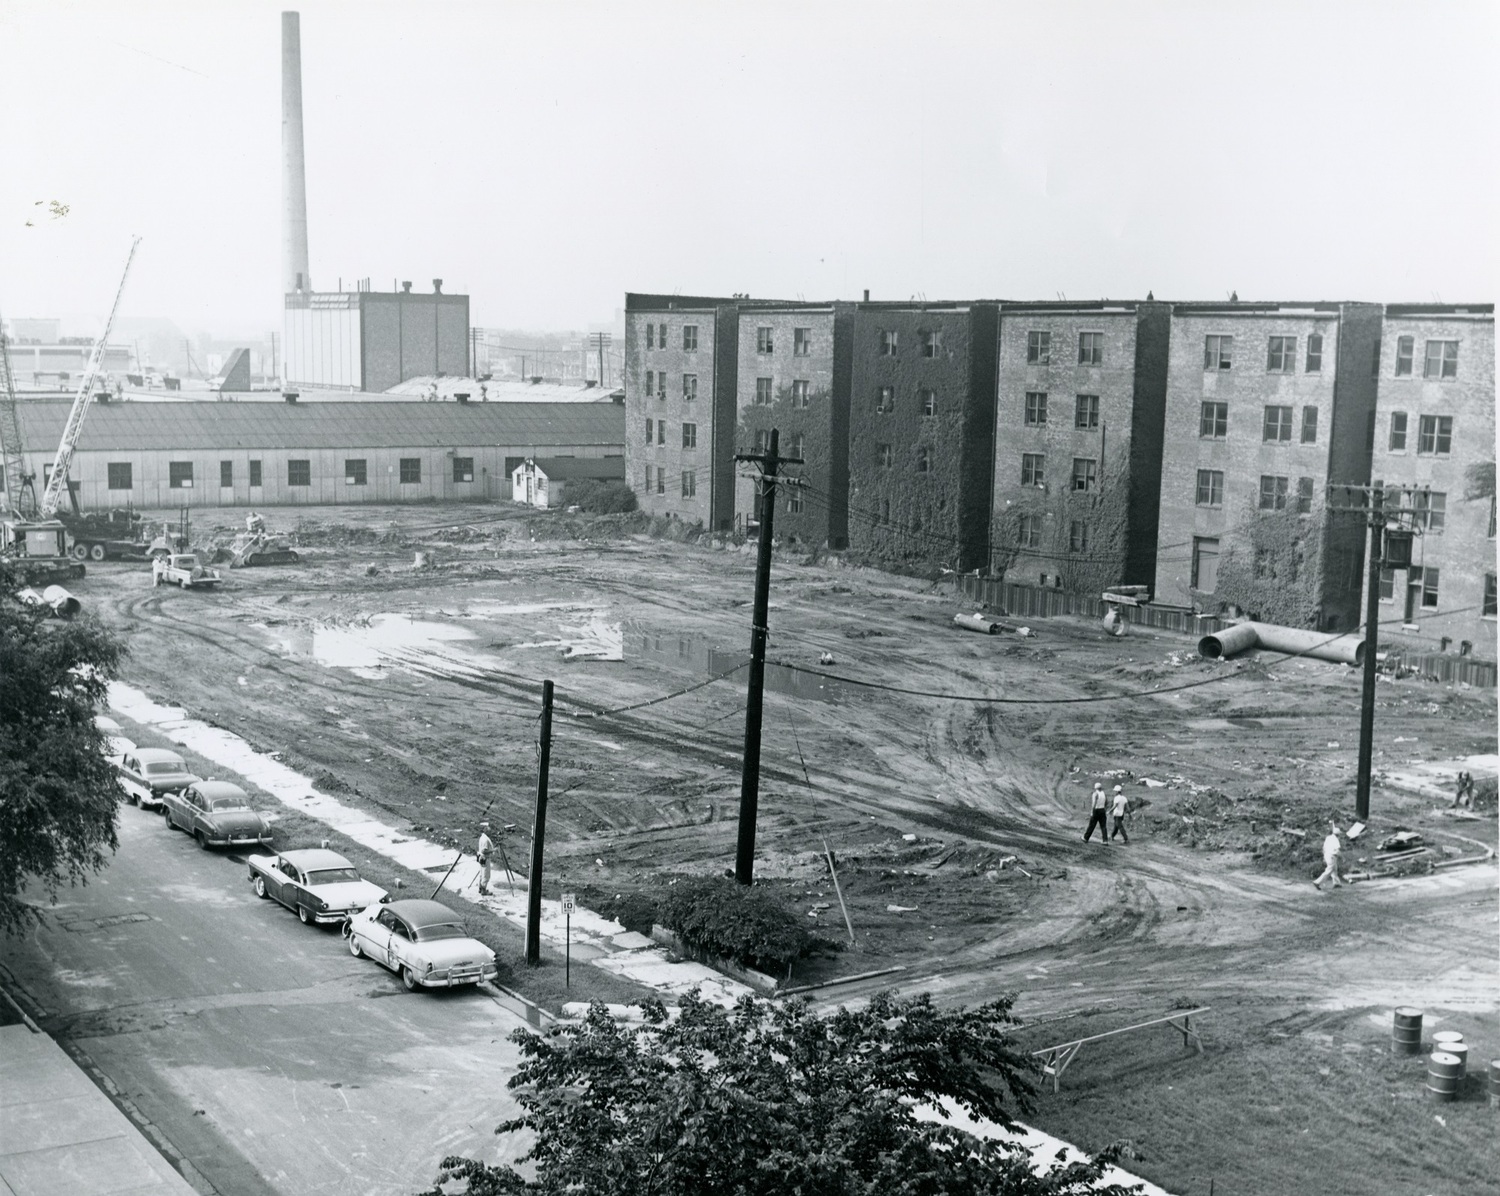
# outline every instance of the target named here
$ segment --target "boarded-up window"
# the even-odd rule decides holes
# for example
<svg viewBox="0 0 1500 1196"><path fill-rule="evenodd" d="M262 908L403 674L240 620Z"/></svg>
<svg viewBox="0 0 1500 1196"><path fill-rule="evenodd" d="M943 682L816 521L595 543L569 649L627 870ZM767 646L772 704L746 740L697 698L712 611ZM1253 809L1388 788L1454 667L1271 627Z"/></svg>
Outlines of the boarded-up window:
<svg viewBox="0 0 1500 1196"><path fill-rule="evenodd" d="M1193 541L1192 576L1192 587L1204 593L1213 593L1216 589L1220 542L1218 538L1195 537Z"/></svg>

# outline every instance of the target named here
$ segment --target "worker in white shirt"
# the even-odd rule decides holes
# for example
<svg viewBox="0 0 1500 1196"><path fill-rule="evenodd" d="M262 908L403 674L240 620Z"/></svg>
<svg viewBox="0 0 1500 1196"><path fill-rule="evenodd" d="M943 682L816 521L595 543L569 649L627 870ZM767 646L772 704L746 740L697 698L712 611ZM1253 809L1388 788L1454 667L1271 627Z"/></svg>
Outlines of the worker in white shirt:
<svg viewBox="0 0 1500 1196"><path fill-rule="evenodd" d="M1342 845L1339 831L1335 823L1330 823L1330 832L1323 842L1323 855L1325 862L1325 869L1314 882L1315 888L1322 892L1322 882L1329 879L1335 888L1340 884L1339 867Z"/></svg>
<svg viewBox="0 0 1500 1196"><path fill-rule="evenodd" d="M1125 821L1128 810L1128 798L1121 785L1115 785L1113 792L1111 810L1113 818L1113 828L1110 838L1121 837L1125 843L1129 844L1129 837L1126 828Z"/></svg>
<svg viewBox="0 0 1500 1196"><path fill-rule="evenodd" d="M483 895L490 895L491 891L489 887L492 871L490 863L490 856L493 850L493 845L487 834L488 822L481 822L481 828L478 838L476 850L477 859L480 866L479 893Z"/></svg>
<svg viewBox="0 0 1500 1196"><path fill-rule="evenodd" d="M1091 797L1091 810L1090 819L1083 837L1085 842L1089 842L1096 825L1100 831L1102 843L1108 845L1108 829L1106 823L1108 800L1101 783L1095 781Z"/></svg>

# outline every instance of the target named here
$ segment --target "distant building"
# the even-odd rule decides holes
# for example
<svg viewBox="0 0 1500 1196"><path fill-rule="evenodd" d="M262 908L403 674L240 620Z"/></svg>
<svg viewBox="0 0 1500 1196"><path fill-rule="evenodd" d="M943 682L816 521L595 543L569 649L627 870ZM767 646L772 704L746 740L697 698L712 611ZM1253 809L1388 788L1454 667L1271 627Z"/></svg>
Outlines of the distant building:
<svg viewBox="0 0 1500 1196"><path fill-rule="evenodd" d="M295 292L285 295L282 377L284 390L333 389L380 392L420 375L466 376L470 373L469 296L441 293L441 280L435 278L433 293L414 293L406 282L401 292Z"/></svg>
<svg viewBox="0 0 1500 1196"><path fill-rule="evenodd" d="M1384 568L1381 577L1381 638L1425 650L1469 651L1489 659L1496 659L1496 516L1495 475L1496 419L1494 309L1492 304L1450 305L1387 305L1384 315L1372 475L1385 489L1385 503L1414 512L1404 522L1418 525L1410 569Z"/></svg>
<svg viewBox="0 0 1500 1196"><path fill-rule="evenodd" d="M1017 581L1083 591L1099 591L1115 583L1152 585L1155 575L1171 308L1166 302L1006 303L1001 305L990 568Z"/></svg>
<svg viewBox="0 0 1500 1196"><path fill-rule="evenodd" d="M1364 537L1358 521L1324 512L1329 483L1369 483L1381 315L1379 305L1356 303L1231 303L1174 305L1172 311L1154 601L1213 610L1235 608L1273 622L1337 630L1358 625Z"/></svg>
<svg viewBox="0 0 1500 1196"><path fill-rule="evenodd" d="M906 567L974 569L988 565L994 447L998 305L994 303L863 303L857 305L854 317L849 424L848 544L856 552Z"/></svg>
<svg viewBox="0 0 1500 1196"><path fill-rule="evenodd" d="M624 483L625 471L623 455L601 458L528 458L512 471L512 498L516 502L542 509L565 506L570 501L566 496L570 486L580 480Z"/></svg>
<svg viewBox="0 0 1500 1196"><path fill-rule="evenodd" d="M514 471L527 459L616 459L598 468L623 472L624 411L616 404L309 403L182 401L95 404L84 425L70 474L84 508L210 506L510 499ZM68 402L35 400L18 405L29 469L44 482L68 415Z"/></svg>
<svg viewBox="0 0 1500 1196"><path fill-rule="evenodd" d="M773 530L778 540L839 549L848 546L848 452L850 392L854 327L854 304L799 305L743 303L739 310L736 451L767 452L771 429L778 430L778 453L805 461L779 471L789 482L779 487ZM761 520L760 491L755 467L746 464L736 472L733 516L737 528L745 532Z"/></svg>
<svg viewBox="0 0 1500 1196"><path fill-rule="evenodd" d="M81 383L94 350L94 338L82 337L57 338L54 331L59 321L15 319L9 322L13 329L29 332L53 330L54 334L48 338L24 336L21 331L13 331L6 340L15 385L18 391L70 389ZM111 377L107 381L121 380L132 367L132 353L129 347L119 344L107 344L101 356L99 369Z"/></svg>

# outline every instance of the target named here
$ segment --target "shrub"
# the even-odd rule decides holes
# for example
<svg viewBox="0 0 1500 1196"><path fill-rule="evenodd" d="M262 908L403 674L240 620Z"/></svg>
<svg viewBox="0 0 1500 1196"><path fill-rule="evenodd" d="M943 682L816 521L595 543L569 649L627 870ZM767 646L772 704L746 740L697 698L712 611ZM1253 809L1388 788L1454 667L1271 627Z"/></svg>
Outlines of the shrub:
<svg viewBox="0 0 1500 1196"><path fill-rule="evenodd" d="M667 893L659 914L662 924L679 935L686 944L773 974L783 974L795 961L806 957L823 944L784 903L766 889L740 885L725 877L680 879Z"/></svg>
<svg viewBox="0 0 1500 1196"><path fill-rule="evenodd" d="M637 500L634 490L624 482L595 479L580 479L566 483L562 498L567 506L577 505L581 511L599 514L618 514L637 510Z"/></svg>

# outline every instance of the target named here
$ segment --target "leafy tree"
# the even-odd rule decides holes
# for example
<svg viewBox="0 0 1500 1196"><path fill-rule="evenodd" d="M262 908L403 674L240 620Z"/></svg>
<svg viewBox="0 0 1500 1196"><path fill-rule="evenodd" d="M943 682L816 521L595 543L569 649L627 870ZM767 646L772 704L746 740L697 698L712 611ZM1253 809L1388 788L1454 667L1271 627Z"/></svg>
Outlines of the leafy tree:
<svg viewBox="0 0 1500 1196"><path fill-rule="evenodd" d="M115 820L120 794L93 716L124 651L120 643L92 617L65 622L54 619L47 608L23 604L15 595L21 584L13 569L0 560L0 932L22 931L38 914L20 895L27 884L46 892L53 901L62 884L86 883L88 874L99 871L117 846Z"/></svg>
<svg viewBox="0 0 1500 1196"><path fill-rule="evenodd" d="M1007 1143L977 1138L943 1121L918 1118L916 1108L949 1099L971 1114L1008 1126L1012 1105L1024 1110L1032 1090L1029 1061L1009 1040L1011 997L968 1010L940 1011L926 995L903 999L883 992L863 1008L819 1017L804 1000L777 1004L747 997L729 1010L688 995L674 1019L658 1000L644 1005L644 1025L623 1029L595 1002L582 1022L541 1038L518 1030L524 1060L511 1082L524 1112L496 1129L503 1135L529 1130L536 1138L521 1162L534 1165L534 1177L471 1159L447 1157L430 1196L459 1181L468 1196L587 1193L591 1196L694 1196L703 1193L827 1196L1057 1196L1095 1191L1124 1193L1120 1187L1092 1189L1114 1149L1089 1162L1058 1164L1039 1176L1025 1151Z"/></svg>

